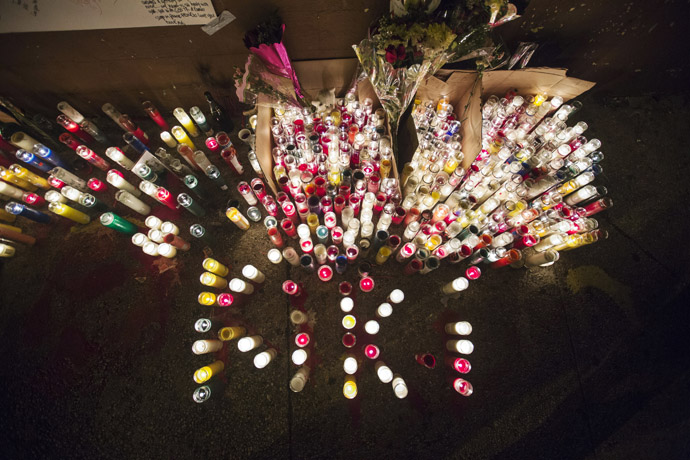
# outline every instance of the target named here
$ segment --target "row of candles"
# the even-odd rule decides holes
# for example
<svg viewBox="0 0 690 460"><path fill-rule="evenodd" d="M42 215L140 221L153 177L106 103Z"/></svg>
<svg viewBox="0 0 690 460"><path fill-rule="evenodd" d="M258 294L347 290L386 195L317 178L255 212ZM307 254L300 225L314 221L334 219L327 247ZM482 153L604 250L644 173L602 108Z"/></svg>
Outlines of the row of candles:
<svg viewBox="0 0 690 460"><path fill-rule="evenodd" d="M267 277L253 265L245 265L241 272L246 281L239 278L226 279L232 268L212 258L205 258L201 264L205 271L200 277L201 284L216 291L227 291L219 293L205 291L200 293L197 299L199 304L210 307L220 307L224 309L233 306L246 305L251 295L265 283ZM214 327L212 319L202 318L195 322L195 331L202 333L212 333L217 336L213 338L196 340L192 346L193 354L202 355L219 352L227 341L237 340L237 347L240 352L249 352L257 349L265 344L261 335L248 335L245 327L235 326ZM201 386L197 387L193 393L193 400L198 403L202 403L208 400L214 392L213 386L208 383L212 377L220 375L225 369L225 362L219 359L196 370L193 375L194 381ZM263 369L277 356L277 349L265 345L265 349L256 354L253 359L254 366L258 369Z"/></svg>
<svg viewBox="0 0 690 460"><path fill-rule="evenodd" d="M15 153L16 157L33 169L49 174L47 179L18 164L11 164L8 168L0 167L0 196L11 200L0 213L0 218L12 224L18 215L40 223L51 223L51 216L26 205L39 206L48 203L48 211L81 224L90 223L93 212L101 212L101 224L134 235L137 229L132 223L112 212L99 195L108 189L106 183L116 188L115 200L136 213L146 216L152 212L151 206L142 200L142 191L156 202L175 210L182 206L195 216L203 216L206 212L199 203L200 199L209 199L211 193L192 171L203 171L211 181L222 190L228 189L217 167L213 165L204 152L196 149L189 136L197 137L200 129L208 135L205 144L209 151L218 153L236 173L241 174L243 170L229 136L222 130L215 135L198 108L190 110L197 125L193 124L182 108L174 109L173 114L187 130L179 145L174 141L178 152L190 166L183 165L163 148L159 148L155 153L157 159L179 176L181 182L199 199L195 199L188 193L179 193L176 197L162 185L166 171L154 163L132 161L119 147L107 147L105 155L123 169L132 172L141 181L137 187L118 169L110 169L111 165L84 143L109 142L97 127L66 102L60 102L57 108L64 113L58 117L58 122L70 132L60 136L60 140L93 166L107 172L105 182L94 177L86 181L71 171L70 164L49 148L24 132L14 132L7 143L3 138L0 148ZM137 154L149 152L148 135L133 123L127 115L122 115L109 103L102 108L119 125L130 132L125 134L125 139ZM132 241L141 247L146 254L173 257L178 249L187 250L188 244L180 239L174 242L154 241L136 234ZM21 228L1 223L4 238L22 243ZM162 129L167 124L156 108L149 101L143 107ZM207 232L199 223L190 227L190 235L200 238ZM1 254L6 257L14 255L14 247L3 243ZM254 136L251 130L244 129L242 138L248 141ZM44 198L35 193L39 189L47 190ZM162 138L169 146L173 146L163 131ZM180 129L172 128L173 132L180 134ZM158 249L154 244L165 244Z"/></svg>

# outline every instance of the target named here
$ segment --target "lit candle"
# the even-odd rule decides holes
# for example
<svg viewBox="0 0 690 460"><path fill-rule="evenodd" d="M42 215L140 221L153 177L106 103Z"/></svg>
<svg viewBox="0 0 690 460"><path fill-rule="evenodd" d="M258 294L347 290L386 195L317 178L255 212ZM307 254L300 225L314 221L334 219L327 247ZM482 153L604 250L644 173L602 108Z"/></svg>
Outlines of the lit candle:
<svg viewBox="0 0 690 460"><path fill-rule="evenodd" d="M198 340L193 343L192 350L194 354L198 355L216 352L221 349L223 345L220 340Z"/></svg>
<svg viewBox="0 0 690 460"><path fill-rule="evenodd" d="M363 276L359 283L360 290L363 292L370 292L372 291L374 287L374 283L373 279L367 276Z"/></svg>
<svg viewBox="0 0 690 460"><path fill-rule="evenodd" d="M176 148L178 144L174 137L172 135L169 131L165 130L160 133L160 137L163 142L169 147L172 148Z"/></svg>
<svg viewBox="0 0 690 460"><path fill-rule="evenodd" d="M310 341L310 337L308 333L304 332L300 333L298 333L295 337L295 343L298 347L302 348L308 345Z"/></svg>
<svg viewBox="0 0 690 460"><path fill-rule="evenodd" d="M142 251L146 254L153 257L160 255L158 249L159 245L158 244L152 241L147 241L142 247Z"/></svg>
<svg viewBox="0 0 690 460"><path fill-rule="evenodd" d="M472 327L470 323L465 321L460 321L462 322L448 323L445 325L445 329L446 333L450 334L461 335L469 335L472 331Z"/></svg>
<svg viewBox="0 0 690 460"><path fill-rule="evenodd" d="M340 302L340 307L343 312L348 313L353 309L354 305L354 301L349 297L343 297Z"/></svg>
<svg viewBox="0 0 690 460"><path fill-rule="evenodd" d="M176 119L180 122L189 133L193 137L199 137L199 132L189 116L182 107L178 107L173 110L173 114ZM176 128L174 126L173 130Z"/></svg>
<svg viewBox="0 0 690 460"><path fill-rule="evenodd" d="M138 230L138 227L134 224L123 218L111 212L107 212L100 216L100 220L101 224L109 228L119 231L119 232L131 235L135 234Z"/></svg>
<svg viewBox="0 0 690 460"><path fill-rule="evenodd" d="M207 366L197 369L194 374L194 381L199 384L203 383L207 381L215 375L219 374L223 371L225 366L223 362L219 360L214 362Z"/></svg>
<svg viewBox="0 0 690 460"><path fill-rule="evenodd" d="M261 336L256 335L254 336L249 336L240 338L237 343L238 348L240 352L247 352L252 350L256 348L262 344L263 340Z"/></svg>
<svg viewBox="0 0 690 460"><path fill-rule="evenodd" d="M348 376L345 380L343 387L343 395L348 399L354 399L357 395L357 386L355 381L354 376Z"/></svg>
<svg viewBox="0 0 690 460"><path fill-rule="evenodd" d="M13 257L15 253L15 248L12 246L8 245L4 243L0 243L0 257Z"/></svg>
<svg viewBox="0 0 690 460"><path fill-rule="evenodd" d="M239 305L240 302L237 302L235 297L232 294L228 293L222 293L217 296L217 300L216 301L218 306L223 307L229 307L235 304Z"/></svg>
<svg viewBox="0 0 690 460"><path fill-rule="evenodd" d="M216 302L216 295L210 292L201 292L198 296L198 303L202 305L209 306L213 306Z"/></svg>
<svg viewBox="0 0 690 460"><path fill-rule="evenodd" d="M448 340L446 343L446 348L450 351L459 353L464 354L472 354L474 347L472 342L467 340L462 339L460 340Z"/></svg>
<svg viewBox="0 0 690 460"><path fill-rule="evenodd" d="M380 328L380 327L379 323L375 320L370 320L365 323L364 328L368 335L375 335L379 332Z"/></svg>
<svg viewBox="0 0 690 460"><path fill-rule="evenodd" d="M444 285L441 289L444 294L451 295L464 290L470 285L467 279L463 277L459 277L451 282Z"/></svg>
<svg viewBox="0 0 690 460"><path fill-rule="evenodd" d="M126 191L135 196L141 196L141 191L125 179L122 173L116 170L110 170L106 175L106 179L108 183L121 190Z"/></svg>
<svg viewBox="0 0 690 460"><path fill-rule="evenodd" d="M185 144L194 151L196 147L183 128L179 126L174 126L171 131L176 140L181 144Z"/></svg>
<svg viewBox="0 0 690 460"><path fill-rule="evenodd" d="M354 316L352 315L345 315L342 320L342 324L344 328L350 330L354 328L356 324L356 320Z"/></svg>
<svg viewBox="0 0 690 460"><path fill-rule="evenodd" d="M124 190L119 190L115 195L115 199L129 208L142 215L147 215L151 212L151 208L145 203L140 200L128 191Z"/></svg>
<svg viewBox="0 0 690 460"><path fill-rule="evenodd" d="M390 383L393 379L394 375L390 368L382 361L377 361L375 365L376 372L379 379L382 383Z"/></svg>
<svg viewBox="0 0 690 460"><path fill-rule="evenodd" d="M318 272L318 276L320 280L326 282L331 280L333 275L333 270L330 266L326 265L324 265L319 268Z"/></svg>
<svg viewBox="0 0 690 460"><path fill-rule="evenodd" d="M466 278L470 280L474 280L478 279L481 275L481 271L478 267L474 266L467 268L466 272L465 273Z"/></svg>
<svg viewBox="0 0 690 460"><path fill-rule="evenodd" d="M392 313L393 312L393 308L391 304L386 302L381 304L380 304L378 308L377 307L376 315L381 318L389 317Z"/></svg>
<svg viewBox="0 0 690 460"><path fill-rule="evenodd" d="M179 227L174 224L174 223L168 221L164 222L160 225L160 230L165 234L179 235Z"/></svg>
<svg viewBox="0 0 690 460"><path fill-rule="evenodd" d="M282 288L285 293L292 296L299 296L301 293L301 289L299 285L293 281L291 280L287 280L282 284Z"/></svg>
<svg viewBox="0 0 690 460"><path fill-rule="evenodd" d="M392 385L395 396L400 399L404 399L408 394L408 389L406 384L404 380L399 375L395 374L392 380Z"/></svg>
<svg viewBox="0 0 690 460"><path fill-rule="evenodd" d="M238 209L234 207L231 207L226 210L226 215L236 226L242 230L248 230L250 225L248 220L242 215Z"/></svg>
<svg viewBox="0 0 690 460"><path fill-rule="evenodd" d="M159 255L168 258L173 258L175 257L177 253L177 249L171 245L167 243L161 243L158 247L158 249Z"/></svg>
<svg viewBox="0 0 690 460"><path fill-rule="evenodd" d="M234 292L249 295L254 292L254 287L250 284L238 278L234 278L230 280L229 285L230 290Z"/></svg>
<svg viewBox="0 0 690 460"><path fill-rule="evenodd" d="M19 149L16 153L16 157L21 161L30 165L44 172L47 172L51 170L53 166L48 164L40 159L35 155L23 149Z"/></svg>
<svg viewBox="0 0 690 460"><path fill-rule="evenodd" d="M453 368L458 372L463 374L467 373L471 370L471 366L470 362L466 359L462 358L456 358L453 362Z"/></svg>
<svg viewBox="0 0 690 460"><path fill-rule="evenodd" d="M380 350L379 347L373 344L369 344L365 346L364 351L366 357L370 359L374 359L378 358L380 354Z"/></svg>
<svg viewBox="0 0 690 460"><path fill-rule="evenodd" d="M105 155L126 170L130 170L134 167L135 163L125 156L121 149L117 147L110 147L105 151Z"/></svg>
<svg viewBox="0 0 690 460"><path fill-rule="evenodd" d="M273 359L277 353L275 349L272 348L258 354L254 358L254 364L257 369L262 369L266 367Z"/></svg>
<svg viewBox="0 0 690 460"><path fill-rule="evenodd" d="M218 338L222 341L228 341L239 338L243 337L246 333L246 329L242 327L222 327L218 332Z"/></svg>
<svg viewBox="0 0 690 460"><path fill-rule="evenodd" d="M159 218L155 216L148 216L145 220L145 224L148 228L158 230L160 229L162 224L162 220Z"/></svg>
<svg viewBox="0 0 690 460"><path fill-rule="evenodd" d="M246 278L256 283L263 283L265 280L265 275L255 267L252 265L245 265L242 270L242 275Z"/></svg>
<svg viewBox="0 0 690 460"><path fill-rule="evenodd" d="M20 200L23 198L24 192L21 190L5 182L0 181L0 195L4 195L15 199Z"/></svg>
<svg viewBox="0 0 690 460"><path fill-rule="evenodd" d="M35 186L44 189L50 188L50 184L47 180L42 177L31 172L27 169L17 164L13 164L8 168L14 175L29 182ZM55 170L55 167L51 172Z"/></svg>
<svg viewBox="0 0 690 460"><path fill-rule="evenodd" d="M471 384L467 381L458 377L453 383L453 388L460 394L464 396L470 396L473 392L473 388Z"/></svg>
<svg viewBox="0 0 690 460"><path fill-rule="evenodd" d="M268 251L267 256L270 262L274 264L278 264L282 261L283 257L279 249L272 249Z"/></svg>
<svg viewBox="0 0 690 460"><path fill-rule="evenodd" d="M343 364L343 368L345 372L349 375L352 375L356 373L358 369L358 363L355 357L351 355L348 355L345 359Z"/></svg>
<svg viewBox="0 0 690 460"><path fill-rule="evenodd" d="M220 289L225 289L228 284L227 280L223 277L217 276L209 272L204 272L200 277L200 283L207 286L214 287Z"/></svg>
<svg viewBox="0 0 690 460"><path fill-rule="evenodd" d="M90 222L90 217L82 212L75 209L65 204L58 202L51 202L48 207L50 211L61 216L69 219L77 223L86 224Z"/></svg>
<svg viewBox="0 0 690 460"><path fill-rule="evenodd" d="M294 365L300 366L305 363L308 358L308 351L304 349L297 349L292 353L291 358L292 361Z"/></svg>
<svg viewBox="0 0 690 460"><path fill-rule="evenodd" d="M143 108L147 113L152 120L163 130L167 131L170 129L169 126L162 116L159 111L151 101L146 101L142 103Z"/></svg>

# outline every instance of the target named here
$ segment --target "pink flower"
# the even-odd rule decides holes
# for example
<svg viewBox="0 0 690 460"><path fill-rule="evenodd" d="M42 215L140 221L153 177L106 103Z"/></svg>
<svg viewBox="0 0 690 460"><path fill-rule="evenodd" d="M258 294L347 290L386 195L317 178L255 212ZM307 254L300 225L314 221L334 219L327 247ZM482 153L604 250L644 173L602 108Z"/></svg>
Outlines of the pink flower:
<svg viewBox="0 0 690 460"><path fill-rule="evenodd" d="M385 57L388 63L393 64L396 62L397 58L395 49L393 45L391 45L386 48L386 52Z"/></svg>

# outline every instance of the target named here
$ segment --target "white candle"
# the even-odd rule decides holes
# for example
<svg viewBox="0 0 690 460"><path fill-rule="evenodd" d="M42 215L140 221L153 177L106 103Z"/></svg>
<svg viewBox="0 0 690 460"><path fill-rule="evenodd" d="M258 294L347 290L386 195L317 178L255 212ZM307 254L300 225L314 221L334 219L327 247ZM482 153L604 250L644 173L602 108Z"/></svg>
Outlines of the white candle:
<svg viewBox="0 0 690 460"><path fill-rule="evenodd" d="M158 244L150 241L144 244L142 248L143 252L151 256L157 256L159 255L158 250Z"/></svg>
<svg viewBox="0 0 690 460"><path fill-rule="evenodd" d="M464 354L472 354L474 347L472 342L467 340L450 340L446 342L446 348L450 351L459 353Z"/></svg>
<svg viewBox="0 0 690 460"><path fill-rule="evenodd" d="M294 364L299 366L305 363L308 358L308 351L300 348L300 349L295 350L292 354L291 359Z"/></svg>
<svg viewBox="0 0 690 460"><path fill-rule="evenodd" d="M2 243L0 243L0 257L13 257L15 253L15 248L12 246Z"/></svg>
<svg viewBox="0 0 690 460"><path fill-rule="evenodd" d="M383 318L388 317L392 314L393 310L392 306L388 303L382 303L377 309L376 314L378 317Z"/></svg>
<svg viewBox="0 0 690 460"><path fill-rule="evenodd" d="M394 289L389 295L387 301L393 304L397 304L401 303L404 299L404 292L399 289Z"/></svg>
<svg viewBox="0 0 690 460"><path fill-rule="evenodd" d="M290 318L291 322L295 325L299 325L305 323L308 319L307 315L303 312L299 310L293 310L290 314Z"/></svg>
<svg viewBox="0 0 690 460"><path fill-rule="evenodd" d="M442 287L442 292L445 294L451 295L464 290L470 285L467 279L463 277L460 277L447 284Z"/></svg>
<svg viewBox="0 0 690 460"><path fill-rule="evenodd" d="M305 386L309 376L310 368L306 366L304 366L295 373L291 380L289 385L291 390L294 392L299 392L303 390Z"/></svg>
<svg viewBox="0 0 690 460"><path fill-rule="evenodd" d="M380 326L378 322L374 320L370 320L365 323L364 328L367 333L367 334L374 335L378 333L380 329Z"/></svg>
<svg viewBox="0 0 690 460"><path fill-rule="evenodd" d="M346 357L343 364L344 371L348 374L351 375L356 373L358 369L358 363L356 359L352 356L351 355L347 357Z"/></svg>
<svg viewBox="0 0 690 460"><path fill-rule="evenodd" d="M255 267L252 265L245 265L242 270L242 275L246 278L257 283L263 283L265 280L265 275Z"/></svg>
<svg viewBox="0 0 690 460"><path fill-rule="evenodd" d="M137 198L132 194L125 190L120 190L115 194L115 199L136 212L143 215L147 215L151 212L151 208L146 204Z"/></svg>
<svg viewBox="0 0 690 460"><path fill-rule="evenodd" d="M148 216L145 220L145 224L148 228L158 230L161 228L162 220L155 216Z"/></svg>
<svg viewBox="0 0 690 460"><path fill-rule="evenodd" d="M446 333L450 334L461 335L469 335L472 331L472 327L470 323L465 321L460 321L462 322L448 323L445 325L445 329Z"/></svg>
<svg viewBox="0 0 690 460"><path fill-rule="evenodd" d="M238 340L237 344L239 351L243 352L247 352L252 350L256 348L262 344L263 340L261 336L256 335L252 336L243 337Z"/></svg>
<svg viewBox="0 0 690 460"><path fill-rule="evenodd" d="M173 136L167 131L162 131L160 135L161 138L165 144L172 148L176 148L177 144L177 143Z"/></svg>
<svg viewBox="0 0 690 460"><path fill-rule="evenodd" d="M117 147L110 147L105 151L105 155L126 170L130 170L134 167L135 163L126 157L122 151Z"/></svg>
<svg viewBox="0 0 690 460"><path fill-rule="evenodd" d="M267 254L268 260L274 264L279 264L283 259L283 257L280 251L280 250L273 248L275 249L270 249Z"/></svg>
<svg viewBox="0 0 690 460"><path fill-rule="evenodd" d="M353 310L354 304L352 298L348 297L343 297L340 302L340 307L343 312L348 313Z"/></svg>
<svg viewBox="0 0 690 460"><path fill-rule="evenodd" d="M393 379L393 373L389 367L382 361L378 361L375 366L376 371L379 379L382 383L390 383Z"/></svg>
<svg viewBox="0 0 690 460"><path fill-rule="evenodd" d="M232 278L229 284L229 287L231 291L244 294L251 294L255 291L253 286L238 278Z"/></svg>
<svg viewBox="0 0 690 460"><path fill-rule="evenodd" d="M163 243L159 245L158 250L160 255L167 258L173 258L175 257L177 253L177 249L171 245L167 243Z"/></svg>
<svg viewBox="0 0 690 460"><path fill-rule="evenodd" d="M392 384L395 396L400 399L404 399L408 394L408 389L406 384L404 380L400 376L396 374L392 380Z"/></svg>
<svg viewBox="0 0 690 460"><path fill-rule="evenodd" d="M132 237L132 243L137 246L142 247L145 243L150 241L150 240L147 236L142 233L135 233Z"/></svg>
<svg viewBox="0 0 690 460"><path fill-rule="evenodd" d="M221 349L223 345L222 341L218 340L198 340L193 343L192 350L194 354L198 355L215 352Z"/></svg>
<svg viewBox="0 0 690 460"><path fill-rule="evenodd" d="M119 189L127 191L133 195L137 196L141 196L141 191L126 180L115 170L112 170L107 173L106 178L107 182Z"/></svg>
<svg viewBox="0 0 690 460"><path fill-rule="evenodd" d="M161 224L160 229L163 234L168 234L179 235L179 227L174 224L174 223L166 221Z"/></svg>
<svg viewBox="0 0 690 460"><path fill-rule="evenodd" d="M254 364L256 368L261 369L265 368L273 359L276 355L276 350L272 348L258 354L254 358Z"/></svg>
<svg viewBox="0 0 690 460"><path fill-rule="evenodd" d="M163 235L161 231L157 229L150 229L148 233L148 238L153 241L160 244L164 242L164 240Z"/></svg>

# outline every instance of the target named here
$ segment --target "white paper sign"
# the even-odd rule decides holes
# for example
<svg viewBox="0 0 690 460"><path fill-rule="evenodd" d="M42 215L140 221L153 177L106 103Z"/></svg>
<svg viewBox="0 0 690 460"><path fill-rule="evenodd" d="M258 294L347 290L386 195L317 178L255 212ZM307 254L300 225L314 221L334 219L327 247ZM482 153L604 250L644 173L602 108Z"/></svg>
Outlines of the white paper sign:
<svg viewBox="0 0 690 460"><path fill-rule="evenodd" d="M207 23L216 17L211 0L0 0L0 33L79 30L125 28L177 25L201 25Z"/></svg>

